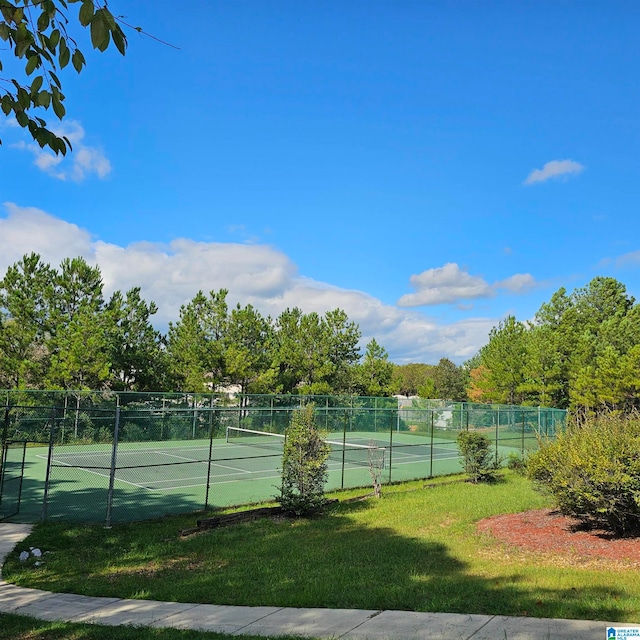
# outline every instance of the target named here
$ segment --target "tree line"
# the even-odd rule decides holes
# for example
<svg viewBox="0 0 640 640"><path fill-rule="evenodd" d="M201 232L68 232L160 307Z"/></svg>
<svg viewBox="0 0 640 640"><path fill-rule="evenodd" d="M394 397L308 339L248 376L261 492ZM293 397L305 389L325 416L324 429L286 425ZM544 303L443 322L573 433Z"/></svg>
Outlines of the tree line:
<svg viewBox="0 0 640 640"><path fill-rule="evenodd" d="M287 309L276 318L264 317L252 305L229 307L226 289L197 294L180 308L178 320L171 322L165 335L151 325L158 306L142 297L140 287L115 292L105 300L101 271L80 257L63 260L57 269L45 264L37 253L30 253L8 268L0 284L0 386L5 388L102 389L133 391L169 390L197 392L237 386L242 393L277 393L391 395L393 366L385 349L372 338L362 355L359 345L362 331L340 308L324 313L304 313L299 308Z"/></svg>
<svg viewBox="0 0 640 640"><path fill-rule="evenodd" d="M562 287L539 310L532 321L522 322L510 315L490 332L489 341L466 366L470 377L468 394L471 401L538 405L572 409L578 413L595 413L603 411L629 411L640 408L640 305L627 293L625 285L611 277L596 277L586 286L569 293Z"/></svg>
<svg viewBox="0 0 640 640"><path fill-rule="evenodd" d="M164 335L151 324L158 307L142 298L140 286L105 297L100 269L79 257L63 260L57 269L43 262L39 255L31 252L8 268L0 284L0 386L4 388L101 389L128 391L213 391L235 386L243 393L347 394L377 396L397 394L465 401L550 406L588 412L640 409L640 307L617 279L597 276L587 286L569 293L562 287L539 310L532 321L523 322L510 315L491 330L488 343L461 367L444 357L435 365L416 363L397 365L390 362L386 349L372 338L362 352L360 327L340 308L321 314L288 308L275 318L263 316L251 305L229 307L226 289L197 294L180 308L178 320L170 323Z"/></svg>

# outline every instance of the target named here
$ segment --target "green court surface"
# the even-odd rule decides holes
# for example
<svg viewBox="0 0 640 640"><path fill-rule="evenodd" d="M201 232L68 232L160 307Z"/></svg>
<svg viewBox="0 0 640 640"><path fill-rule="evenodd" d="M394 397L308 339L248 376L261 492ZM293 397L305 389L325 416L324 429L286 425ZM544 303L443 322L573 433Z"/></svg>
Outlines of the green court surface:
<svg viewBox="0 0 640 640"><path fill-rule="evenodd" d="M36 521L42 518L102 523L112 523L158 517L168 514L272 500L279 492L282 441L238 443L221 438L212 440L119 443L112 483L112 444L65 445L53 448L50 460L48 446L27 446L20 511L14 520ZM383 483L456 473L463 470L455 440L402 432L392 433L349 432L345 434L330 434L327 439L362 446L332 451L328 462L329 472L327 490L372 485L367 451L362 445L380 447L384 452ZM520 442L503 440L498 450L501 456L520 449ZM48 461L50 465L50 479L45 502L45 480Z"/></svg>

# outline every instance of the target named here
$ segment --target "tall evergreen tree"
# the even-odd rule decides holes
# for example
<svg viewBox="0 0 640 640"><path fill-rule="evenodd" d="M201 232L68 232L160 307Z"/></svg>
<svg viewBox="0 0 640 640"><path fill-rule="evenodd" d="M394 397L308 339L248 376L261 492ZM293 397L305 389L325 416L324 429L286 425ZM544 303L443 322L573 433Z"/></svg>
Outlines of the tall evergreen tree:
<svg viewBox="0 0 640 640"><path fill-rule="evenodd" d="M102 275L99 268L90 266L82 257L62 260L60 271L54 276L54 285L50 292L50 303L51 309L49 333L50 366L46 376L46 385L76 390L103 388L109 376L110 364L109 339L112 329L111 318L104 308Z"/></svg>
<svg viewBox="0 0 640 640"><path fill-rule="evenodd" d="M32 252L8 268L0 284L0 377L3 386L13 388L41 386L47 369L49 352L47 340L50 312L50 297L48 293L53 286L54 272L49 265L43 263L39 255Z"/></svg>
<svg viewBox="0 0 640 640"><path fill-rule="evenodd" d="M181 391L203 391L214 389L225 382L224 338L226 334L228 319L226 298L228 291L222 288L219 292L211 291L207 297L201 290L188 304L181 306L179 319L175 324L170 322L167 348L169 353L171 370Z"/></svg>
<svg viewBox="0 0 640 640"><path fill-rule="evenodd" d="M168 383L167 358L163 336L151 325L151 317L158 312L154 302L147 303L141 296L140 286L129 290L124 296L119 290L113 294L107 306L111 319L112 332L110 338L112 388L127 391L148 391L167 388Z"/></svg>
<svg viewBox="0 0 640 640"><path fill-rule="evenodd" d="M356 367L356 390L358 394L368 396L386 396L391 395L392 386L393 364L389 362L387 351L373 337L367 345L362 363Z"/></svg>
<svg viewBox="0 0 640 640"><path fill-rule="evenodd" d="M275 380L276 372L271 366L271 350L272 329L270 319L264 319L252 305L242 307L238 304L236 308L232 309L227 326L225 357L226 373L228 382L233 385L239 385L242 394L254 392L261 393L267 392Z"/></svg>

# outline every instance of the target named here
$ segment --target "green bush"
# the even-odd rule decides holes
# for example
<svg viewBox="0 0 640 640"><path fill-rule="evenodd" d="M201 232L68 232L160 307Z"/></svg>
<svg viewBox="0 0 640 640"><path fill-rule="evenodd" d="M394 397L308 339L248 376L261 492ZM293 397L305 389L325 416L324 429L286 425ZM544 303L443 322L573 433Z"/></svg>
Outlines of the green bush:
<svg viewBox="0 0 640 640"><path fill-rule="evenodd" d="M492 452L489 439L486 435L472 431L462 431L457 438L457 443L464 460L464 467L465 471L469 476L469 480L474 483L494 480L499 467L499 463Z"/></svg>
<svg viewBox="0 0 640 640"><path fill-rule="evenodd" d="M330 451L329 445L324 441L315 421L314 404L308 404L304 408L294 411L289 425L287 429L282 461L282 482L280 494L276 499L285 511L301 516L312 514L325 505L324 486L328 476L328 467L327 462Z"/></svg>
<svg viewBox="0 0 640 640"><path fill-rule="evenodd" d="M514 452L510 452L507 457L507 468L521 475L526 475L527 469L527 460L524 456L519 453Z"/></svg>
<svg viewBox="0 0 640 640"><path fill-rule="evenodd" d="M619 535L640 534L640 417L603 416L589 419L585 424L571 426L559 434L555 440L542 442L540 449L529 457L527 465L528 475L538 486L551 495L560 511L566 515L573 516L586 525L605 529Z"/></svg>

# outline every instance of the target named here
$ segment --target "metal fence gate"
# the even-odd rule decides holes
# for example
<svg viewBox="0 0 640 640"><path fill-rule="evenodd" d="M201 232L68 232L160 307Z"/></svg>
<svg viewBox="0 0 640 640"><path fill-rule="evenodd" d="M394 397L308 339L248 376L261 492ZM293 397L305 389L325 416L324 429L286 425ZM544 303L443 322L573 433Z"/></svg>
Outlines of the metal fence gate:
<svg viewBox="0 0 640 640"><path fill-rule="evenodd" d="M19 514L26 453L26 440L19 441L7 440L2 443L2 454L0 462L0 521Z"/></svg>

